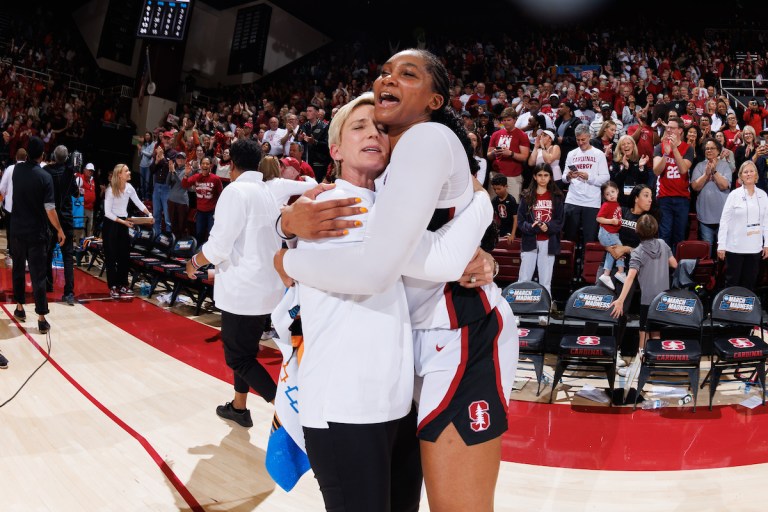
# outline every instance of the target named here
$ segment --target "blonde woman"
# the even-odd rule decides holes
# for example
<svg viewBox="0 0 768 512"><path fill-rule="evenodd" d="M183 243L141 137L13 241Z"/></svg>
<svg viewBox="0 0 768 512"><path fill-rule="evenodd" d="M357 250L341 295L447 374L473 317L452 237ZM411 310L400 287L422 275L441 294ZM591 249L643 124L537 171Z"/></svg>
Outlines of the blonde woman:
<svg viewBox="0 0 768 512"><path fill-rule="evenodd" d="M646 155L640 157L636 143L633 137L629 135L625 135L619 138L609 172L611 181L617 184L619 191L619 203L623 206L631 206L628 202L628 198L632 190L636 185L648 183L648 172L647 165L650 158Z"/></svg>
<svg viewBox="0 0 768 512"><path fill-rule="evenodd" d="M150 213L146 206L142 203L133 187L129 182L131 178L131 172L127 165L118 163L113 170L110 181L110 185L106 190L105 196L103 232L103 240L107 280L111 298L131 298L135 295L128 285L128 271L130 244L129 229L133 227L133 223L128 220L128 204L130 200L149 218Z"/></svg>
<svg viewBox="0 0 768 512"><path fill-rule="evenodd" d="M533 149L528 159L528 165L532 167L536 167L545 163L550 165L554 181L559 182L562 177L562 172L560 166L561 151L560 146L554 144L555 137L553 132L549 130L541 130L536 138Z"/></svg>

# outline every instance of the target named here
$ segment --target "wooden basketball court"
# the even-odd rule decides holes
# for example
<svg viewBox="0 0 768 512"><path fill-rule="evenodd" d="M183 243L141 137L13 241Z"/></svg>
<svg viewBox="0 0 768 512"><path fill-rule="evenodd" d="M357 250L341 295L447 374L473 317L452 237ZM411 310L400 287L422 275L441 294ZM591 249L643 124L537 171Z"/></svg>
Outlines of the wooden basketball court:
<svg viewBox="0 0 768 512"><path fill-rule="evenodd" d="M104 281L76 268L76 307L57 302L51 303L50 360L36 372L15 399L0 409L0 510L7 511L132 511L136 510L283 511L323 510L321 496L310 472L289 494L276 487L263 467L273 408L254 395L248 400L255 425L249 430L216 417L215 407L232 398L231 373L224 363L220 342L216 340L218 316L212 309L195 318L191 305L161 306L154 300L110 301ZM763 432L768 424L768 407L749 409L737 404L749 396L735 384L720 386L714 411L706 410L707 388L702 390L695 415L687 406L648 411L606 406L572 395L577 387L560 386L555 404L546 404L549 386L537 397L532 381L513 394L496 499L498 511L660 511L759 510L762 506L760 483L768 478L768 443ZM0 370L0 404L9 398L47 357L47 338L39 334L32 305L27 306L27 321L20 324L12 316L10 269L0 269L0 287L5 295L0 311L0 349L10 362L8 370ZM278 354L267 342L262 363L276 374ZM60 299L64 276L59 272L52 300ZM534 375L530 370L520 370L522 378Z"/></svg>

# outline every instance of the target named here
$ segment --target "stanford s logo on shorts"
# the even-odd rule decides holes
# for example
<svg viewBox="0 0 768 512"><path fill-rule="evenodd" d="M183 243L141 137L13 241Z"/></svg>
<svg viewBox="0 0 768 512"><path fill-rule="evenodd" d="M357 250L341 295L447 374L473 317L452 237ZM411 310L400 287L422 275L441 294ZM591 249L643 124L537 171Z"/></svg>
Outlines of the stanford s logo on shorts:
<svg viewBox="0 0 768 512"><path fill-rule="evenodd" d="M489 407L487 402L483 400L471 402L468 408L471 429L475 432L481 432L487 430L490 425L490 416L488 412Z"/></svg>
<svg viewBox="0 0 768 512"><path fill-rule="evenodd" d="M680 351L685 350L685 342L678 340L667 340L662 342L662 349L665 350L676 351Z"/></svg>
<svg viewBox="0 0 768 512"><path fill-rule="evenodd" d="M727 340L733 347L742 349L743 348L751 348L755 346L753 342L746 338L732 338Z"/></svg>
<svg viewBox="0 0 768 512"><path fill-rule="evenodd" d="M577 344L582 345L598 345L600 342L600 338L596 336L579 336L576 341Z"/></svg>

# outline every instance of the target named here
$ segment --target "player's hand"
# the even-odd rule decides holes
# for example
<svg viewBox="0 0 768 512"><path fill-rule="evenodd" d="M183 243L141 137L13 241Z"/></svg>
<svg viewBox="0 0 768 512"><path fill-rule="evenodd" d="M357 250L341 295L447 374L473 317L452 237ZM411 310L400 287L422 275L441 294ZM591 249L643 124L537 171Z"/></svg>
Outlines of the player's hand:
<svg viewBox="0 0 768 512"><path fill-rule="evenodd" d="M488 253L478 247L472 259L467 266L458 282L462 287L469 288L474 288L489 284L493 281L493 274L495 266L493 257Z"/></svg>
<svg viewBox="0 0 768 512"><path fill-rule="evenodd" d="M275 255L273 259L273 264L277 273L280 276L281 280L286 287L291 287L296 283L285 271L283 264L284 256L288 249L280 249Z"/></svg>
<svg viewBox="0 0 768 512"><path fill-rule="evenodd" d="M334 185L322 183L306 192L295 202L282 210L281 229L286 236L298 236L307 240L331 237L339 237L348 234L348 229L362 226L361 221L345 220L337 220L337 218L358 215L368 212L367 208L354 206L360 202L360 198L350 198L319 202L314 199L321 193L334 187Z"/></svg>

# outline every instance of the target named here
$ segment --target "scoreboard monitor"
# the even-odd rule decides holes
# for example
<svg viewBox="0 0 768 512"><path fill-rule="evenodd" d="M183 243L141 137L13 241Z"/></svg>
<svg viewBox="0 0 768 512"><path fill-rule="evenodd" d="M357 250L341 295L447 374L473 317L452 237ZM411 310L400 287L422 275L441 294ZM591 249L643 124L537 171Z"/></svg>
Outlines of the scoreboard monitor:
<svg viewBox="0 0 768 512"><path fill-rule="evenodd" d="M141 38L180 41L184 40L191 12L192 0L144 0L137 30L137 37Z"/></svg>

